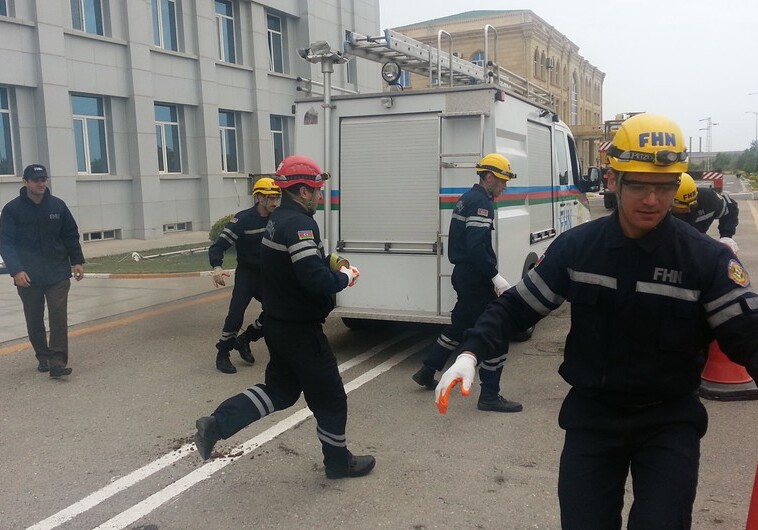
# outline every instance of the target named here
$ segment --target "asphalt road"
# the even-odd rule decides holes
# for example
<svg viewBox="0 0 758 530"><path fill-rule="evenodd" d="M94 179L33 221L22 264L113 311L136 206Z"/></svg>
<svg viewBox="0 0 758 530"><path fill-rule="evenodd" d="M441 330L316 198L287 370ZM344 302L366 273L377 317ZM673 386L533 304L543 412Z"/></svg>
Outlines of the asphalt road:
<svg viewBox="0 0 758 530"><path fill-rule="evenodd" d="M253 349L258 361L252 367L233 357L239 373L224 376L214 369L215 344L231 290L210 291L204 277L177 287L173 300L161 300L134 311L112 310L104 297L89 309L94 314L73 325L70 360L75 372L66 380L54 381L36 372L33 354L20 338L0 343L0 470L0 528L238 529L243 528L442 528L559 529L556 483L562 432L557 425L557 411L568 387L557 374L570 312L567 304L541 322L530 342L512 345L503 380L503 394L524 403L523 413L504 415L476 411L477 388L467 400L456 396L446 417L437 413L431 392L420 389L410 378L438 330L419 326L399 326L360 332L347 330L338 319L330 318L325 328L342 367L349 401L348 442L353 452L376 454L378 464L372 475L359 479L332 481L325 479L314 421L302 402L259 421L218 446L224 456L203 464L190 445L196 417L210 413L220 401L261 380L268 354L260 343ZM743 529L758 458L758 402L706 402L711 424L703 443L699 493L695 507L695 529ZM737 238L747 270L758 271L758 214L755 203L744 201ZM592 199L593 211L602 216L602 199ZM130 289L138 293L141 279Z"/></svg>

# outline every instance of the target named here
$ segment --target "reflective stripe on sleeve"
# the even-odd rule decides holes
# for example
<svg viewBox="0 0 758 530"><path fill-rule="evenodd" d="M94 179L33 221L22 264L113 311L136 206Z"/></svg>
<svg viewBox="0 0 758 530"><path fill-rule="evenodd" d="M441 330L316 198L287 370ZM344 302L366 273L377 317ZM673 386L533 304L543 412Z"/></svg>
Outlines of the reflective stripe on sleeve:
<svg viewBox="0 0 758 530"><path fill-rule="evenodd" d="M669 285L649 282L640 282L638 281L636 285L636 292L662 296L690 302L695 302L700 298L701 291L681 288Z"/></svg>
<svg viewBox="0 0 758 530"><path fill-rule="evenodd" d="M728 305L721 310L709 316L707 320L711 328L714 328L724 323L733 318L744 314L739 298L732 303ZM758 297L753 296L745 299L748 308L752 311L758 311Z"/></svg>
<svg viewBox="0 0 758 530"><path fill-rule="evenodd" d="M527 277L529 278L540 293L548 302L555 304L556 307L562 304L565 300L564 298L554 293L541 277L534 267L527 273Z"/></svg>
<svg viewBox="0 0 758 530"><path fill-rule="evenodd" d="M516 284L516 291L521 297L534 311L543 316L545 316L550 313L551 309L546 306L530 291L523 281Z"/></svg>
<svg viewBox="0 0 758 530"><path fill-rule="evenodd" d="M274 242L269 239L264 238L262 241L262 244L274 250L282 252L287 252L288 250L286 246L282 244L279 244Z"/></svg>
<svg viewBox="0 0 758 530"><path fill-rule="evenodd" d="M261 233L266 231L266 227L262 228L247 230L244 231L244 234L249 235Z"/></svg>
<svg viewBox="0 0 758 530"><path fill-rule="evenodd" d="M703 305L707 312L711 312L733 300L740 297L746 293L751 292L748 288L736 287L734 289L714 300Z"/></svg>

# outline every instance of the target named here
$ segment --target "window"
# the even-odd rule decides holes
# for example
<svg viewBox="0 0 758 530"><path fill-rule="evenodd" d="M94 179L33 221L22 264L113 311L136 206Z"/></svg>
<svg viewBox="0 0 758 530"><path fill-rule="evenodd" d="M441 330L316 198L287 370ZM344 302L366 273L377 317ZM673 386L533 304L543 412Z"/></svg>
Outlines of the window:
<svg viewBox="0 0 758 530"><path fill-rule="evenodd" d="M73 127L74 131L78 173L89 174L103 174L109 172L106 135L106 124L103 98L92 96L72 95Z"/></svg>
<svg viewBox="0 0 758 530"><path fill-rule="evenodd" d="M104 35L103 26L103 16L101 0L71 0L72 23L74 29L84 31L91 34Z"/></svg>
<svg viewBox="0 0 758 530"><path fill-rule="evenodd" d="M0 0L0 16L8 16L8 12L7 1L5 0Z"/></svg>
<svg viewBox="0 0 758 530"><path fill-rule="evenodd" d="M86 232L82 234L83 240L85 242L104 240L121 239L121 232L120 228L115 230L107 230L91 232Z"/></svg>
<svg viewBox="0 0 758 530"><path fill-rule="evenodd" d="M349 60L346 64L346 82L349 84L357 84L357 60L354 56L353 58Z"/></svg>
<svg viewBox="0 0 758 530"><path fill-rule="evenodd" d="M156 136L159 173L181 173L182 169L179 133L179 125L178 110L176 106L163 104L155 104Z"/></svg>
<svg viewBox="0 0 758 530"><path fill-rule="evenodd" d="M163 229L164 233L169 232L191 231L192 222L179 222L177 223L163 224Z"/></svg>
<svg viewBox="0 0 758 530"><path fill-rule="evenodd" d="M153 25L154 37L154 44L159 47L170 50L178 51L177 28L177 8L175 0L152 0Z"/></svg>
<svg viewBox="0 0 758 530"><path fill-rule="evenodd" d="M215 3L219 58L223 62L236 63L235 31L234 16L234 8L232 2L227 0L216 0Z"/></svg>
<svg viewBox="0 0 758 530"><path fill-rule="evenodd" d="M479 51L477 51L477 52L473 54L471 58L471 62L472 62L478 66L482 67L486 66L484 64L484 56L483 52Z"/></svg>
<svg viewBox="0 0 758 530"><path fill-rule="evenodd" d="M578 82L577 77L575 72L571 79L570 89L569 93L570 115L570 125L578 125Z"/></svg>
<svg viewBox="0 0 758 530"><path fill-rule="evenodd" d="M543 80L547 79L546 78L546 57L544 51L541 53L540 60L540 72L538 77Z"/></svg>
<svg viewBox="0 0 758 530"><path fill-rule="evenodd" d="M274 72L284 73L283 40L282 18L271 14L267 14L268 36L268 43L270 58L270 70Z"/></svg>
<svg viewBox="0 0 758 530"><path fill-rule="evenodd" d="M533 75L535 78L538 77L539 73L539 53L538 49L535 48L533 59Z"/></svg>
<svg viewBox="0 0 758 530"><path fill-rule="evenodd" d="M9 90L5 87L0 87L0 175L10 175L14 174L13 148L12 140L11 121L9 95Z"/></svg>
<svg viewBox="0 0 758 530"><path fill-rule="evenodd" d="M272 136L273 136L274 152L275 167L278 167L279 163L289 154L287 123L287 119L282 116L271 115L270 120Z"/></svg>
<svg viewBox="0 0 758 530"><path fill-rule="evenodd" d="M239 172L238 165L237 134L236 122L237 123L235 112L219 110L219 122L221 149L222 165L222 172L235 173Z"/></svg>

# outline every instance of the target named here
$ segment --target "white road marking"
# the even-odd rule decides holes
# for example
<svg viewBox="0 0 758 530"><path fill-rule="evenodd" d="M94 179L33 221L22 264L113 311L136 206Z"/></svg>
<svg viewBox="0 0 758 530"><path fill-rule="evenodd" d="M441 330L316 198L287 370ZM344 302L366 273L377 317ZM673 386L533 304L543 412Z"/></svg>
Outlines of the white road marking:
<svg viewBox="0 0 758 530"><path fill-rule="evenodd" d="M162 505L205 479L210 478L213 474L289 429L311 417L313 413L307 408L302 408L284 420L253 438L234 448L231 452L234 456L214 460L193 471L161 490L97 527L95 530L121 530L149 514ZM425 338L351 381L345 385L345 391L349 393L377 377L422 349L428 344L428 339Z"/></svg>
<svg viewBox="0 0 758 530"><path fill-rule="evenodd" d="M104 501L138 483L179 460L191 454L195 454L195 447L194 443L187 444L120 478L66 508L26 529L29 530L50 530L65 523L96 506ZM340 373L356 366L412 335L409 331L398 335L339 365ZM276 432L272 438L306 419L308 416L300 417L303 411L310 412L307 408L294 413L260 435L245 443L250 443L262 437L265 433ZM195 471L200 471L219 462L231 463L234 459L225 458L215 460ZM352 382L345 385L346 391ZM283 430L275 432L282 426ZM259 443L266 443L267 439Z"/></svg>
<svg viewBox="0 0 758 530"><path fill-rule="evenodd" d="M758 208L757 210L754 204L754 201L743 201L746 202L751 210L752 215L756 226L756 229L758 229Z"/></svg>

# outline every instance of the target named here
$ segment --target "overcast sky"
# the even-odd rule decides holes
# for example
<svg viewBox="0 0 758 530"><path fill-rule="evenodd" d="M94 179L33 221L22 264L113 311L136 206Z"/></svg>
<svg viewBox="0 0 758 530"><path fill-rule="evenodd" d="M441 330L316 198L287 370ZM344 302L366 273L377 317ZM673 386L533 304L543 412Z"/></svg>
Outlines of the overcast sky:
<svg viewBox="0 0 758 530"><path fill-rule="evenodd" d="M706 123L703 118L712 117L712 151L739 151L747 149L756 136L756 115L747 112L758 111L758 0L637 0L633 2L580 0L533 0L529 1L475 0L468 2L437 0L380 0L381 29L423 21L471 10L508 9L529 9L579 46L579 54L606 74L604 85L604 119L612 119L617 113L643 111L667 115L679 123L693 151L698 151L701 136L703 151L706 147Z"/></svg>

